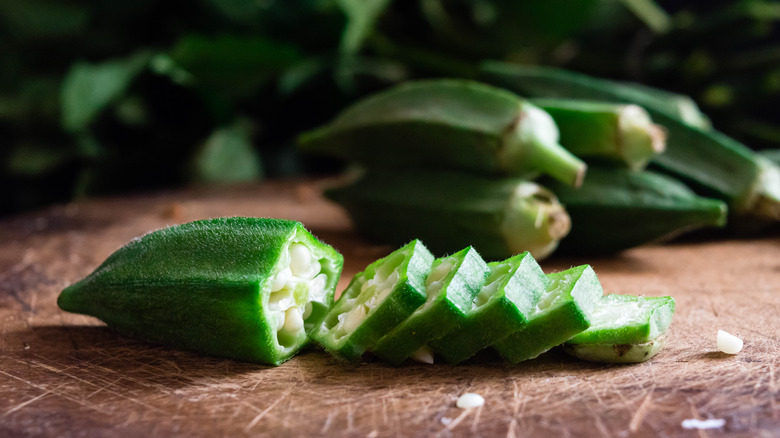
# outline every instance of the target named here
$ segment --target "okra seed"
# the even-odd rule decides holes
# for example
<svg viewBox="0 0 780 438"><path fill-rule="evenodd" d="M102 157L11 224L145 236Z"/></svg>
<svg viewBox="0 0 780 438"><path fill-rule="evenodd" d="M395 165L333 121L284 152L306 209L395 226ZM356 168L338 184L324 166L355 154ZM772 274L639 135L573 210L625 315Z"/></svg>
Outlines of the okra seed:
<svg viewBox="0 0 780 438"><path fill-rule="evenodd" d="M282 270L276 274L272 283L271 291L274 292L281 290L285 285L288 281L292 275L291 271L290 271L289 267Z"/></svg>
<svg viewBox="0 0 780 438"><path fill-rule="evenodd" d="M347 333L353 332L361 323L365 318L368 311L367 307L365 305L361 304L352 309L346 316L343 321L342 330Z"/></svg>
<svg viewBox="0 0 780 438"><path fill-rule="evenodd" d="M290 268L293 275L297 276L301 276L308 271L312 262L311 257L311 253L305 245L299 243L295 243L290 246L289 252L290 254Z"/></svg>
<svg viewBox="0 0 780 438"><path fill-rule="evenodd" d="M284 329L289 332L296 332L300 330L303 326L304 322L301 313L297 307L291 307L285 312L284 325Z"/></svg>
<svg viewBox="0 0 780 438"><path fill-rule="evenodd" d="M276 292L272 292L269 297L268 307L272 310L285 310L294 305L294 298L290 289L283 289Z"/></svg>
<svg viewBox="0 0 780 438"><path fill-rule="evenodd" d="M313 308L312 302L307 302L305 306L304 311L302 315L302 317L305 321L312 314Z"/></svg>
<svg viewBox="0 0 780 438"><path fill-rule="evenodd" d="M411 359L421 363L432 364L434 363L434 357L433 350L428 345L424 345L414 352L410 357Z"/></svg>
<svg viewBox="0 0 780 438"><path fill-rule="evenodd" d="M281 330L284 325L286 321L284 320L286 319L284 313L280 312L278 312L273 314L276 318L276 327L275 325L276 331L277 331Z"/></svg>
<svg viewBox="0 0 780 438"><path fill-rule="evenodd" d="M479 407L484 405L485 400L481 395L474 393L465 393L458 398L456 404L457 407L462 409Z"/></svg>
<svg viewBox="0 0 780 438"><path fill-rule="evenodd" d="M717 345L720 351L729 354L737 354L742 350L743 346L743 340L729 333L719 329L717 336Z"/></svg>

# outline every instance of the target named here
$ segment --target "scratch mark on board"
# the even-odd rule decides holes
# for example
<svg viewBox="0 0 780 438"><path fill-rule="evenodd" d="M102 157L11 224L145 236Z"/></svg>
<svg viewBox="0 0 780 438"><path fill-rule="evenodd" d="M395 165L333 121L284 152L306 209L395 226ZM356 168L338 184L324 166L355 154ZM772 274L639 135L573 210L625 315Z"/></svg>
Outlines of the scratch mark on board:
<svg viewBox="0 0 780 438"><path fill-rule="evenodd" d="M292 391L291 390L284 393L266 408L253 418L243 429L245 433L248 433L265 415L279 403L287 397Z"/></svg>

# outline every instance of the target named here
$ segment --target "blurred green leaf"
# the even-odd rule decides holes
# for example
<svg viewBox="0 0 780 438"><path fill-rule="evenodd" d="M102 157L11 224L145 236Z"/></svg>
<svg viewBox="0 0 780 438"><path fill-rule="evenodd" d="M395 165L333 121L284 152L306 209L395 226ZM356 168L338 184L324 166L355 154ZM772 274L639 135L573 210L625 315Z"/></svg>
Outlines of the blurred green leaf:
<svg viewBox="0 0 780 438"><path fill-rule="evenodd" d="M364 42L374 29L375 23L392 1L390 0L336 0L338 5L347 17L347 23L343 34L340 48L342 52L349 54L357 53L361 48Z"/></svg>
<svg viewBox="0 0 780 438"><path fill-rule="evenodd" d="M205 183L220 183L243 182L259 179L263 174L259 157L252 145L252 134L251 123L246 120L240 120L232 125L215 130L212 134L195 153L192 165L192 177L194 181Z"/></svg>
<svg viewBox="0 0 780 438"><path fill-rule="evenodd" d="M300 61L304 56L297 47L289 44L258 37L242 37L229 35L213 38L197 35L189 35L179 40L169 54L171 60L182 69L191 74L196 86L236 97L241 97L253 92L265 84L276 74Z"/></svg>
<svg viewBox="0 0 780 438"><path fill-rule="evenodd" d="M646 26L656 33L667 33L671 28L671 19L667 13L652 0L622 0L626 7L630 9Z"/></svg>
<svg viewBox="0 0 780 438"><path fill-rule="evenodd" d="M60 1L34 0L0 0L0 22L7 32L19 39L34 39L55 38L74 35L83 30L86 26L90 17L90 8L86 5Z"/></svg>
<svg viewBox="0 0 780 438"><path fill-rule="evenodd" d="M44 175L61 166L71 161L74 157L73 151L68 148L61 145L53 145L35 142L26 141L16 145L12 150L6 164L6 171L11 175L15 176L32 177Z"/></svg>
<svg viewBox="0 0 780 438"><path fill-rule="evenodd" d="M151 56L149 52L144 50L124 58L110 60L94 64L79 62L74 64L64 78L61 89L61 106L63 127L70 132L78 132L86 129L106 107L124 94L130 86L132 82L146 67Z"/></svg>

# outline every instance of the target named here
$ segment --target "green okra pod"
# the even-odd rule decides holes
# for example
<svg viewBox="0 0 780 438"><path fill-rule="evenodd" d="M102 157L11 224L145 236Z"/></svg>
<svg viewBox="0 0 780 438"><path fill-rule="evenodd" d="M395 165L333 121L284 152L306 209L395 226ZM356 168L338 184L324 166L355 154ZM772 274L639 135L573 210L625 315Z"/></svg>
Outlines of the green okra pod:
<svg viewBox="0 0 780 438"><path fill-rule="evenodd" d="M596 159L623 164L634 170L643 169L652 157L664 151L666 142L664 129L653 123L648 113L639 106L632 104L619 104L595 101L568 99L535 99L531 101L551 115L560 131L561 137L560 142L564 147L575 155L586 160Z"/></svg>
<svg viewBox="0 0 780 438"><path fill-rule="evenodd" d="M482 64L480 79L530 97L580 98L637 104L646 109L656 123L664 127L668 134L666 151L653 157L652 164L663 171L683 181L703 195L717 198L727 202L730 212L737 215L780 220L780 184L775 183L780 177L780 167L760 159L755 152L739 142L719 132L701 127L685 120L682 115L673 113L667 108L646 98L640 87L628 87L635 92L629 92L619 83L564 70L542 67L525 66L496 62Z"/></svg>
<svg viewBox="0 0 780 438"><path fill-rule="evenodd" d="M659 173L648 171L633 172L627 169L593 165L582 186L575 190L554 181L543 182L557 195L572 219L571 231L561 243L559 249L563 252L582 254L610 254L647 243L668 240L682 233L705 227L723 227L727 218L727 205L719 200L700 197L677 180Z"/></svg>
<svg viewBox="0 0 780 438"><path fill-rule="evenodd" d="M530 103L507 91L473 81L440 79L408 82L358 102L341 113L328 125L302 135L299 142L300 149L307 152L333 155L372 167L456 169L491 175L507 175L529 177L542 173L574 186L578 185L585 173L586 165L559 145L557 127L549 115Z"/></svg>
<svg viewBox="0 0 780 438"><path fill-rule="evenodd" d="M389 255L372 263L363 271L354 276L351 282L318 326L312 331L311 336L328 351L341 358L352 360L358 360L365 351L372 348L377 341L415 311L421 305L426 302L425 283L434 259L428 249L418 240L414 240Z"/></svg>
<svg viewBox="0 0 780 438"><path fill-rule="evenodd" d="M602 297L591 315L591 326L586 330L576 335L563 344L563 350L574 357L591 361L613 363L634 363L646 361L651 358L663 348L667 330L671 322L675 307L675 300L671 297L646 297L610 294Z"/></svg>
<svg viewBox="0 0 780 438"><path fill-rule="evenodd" d="M326 196L342 205L348 212L359 230L373 240L384 243L399 244L416 237L424 240L429 248L438 253L450 253L471 245L487 260L502 260L523 251L530 251L535 258L540 259L550 254L570 228L569 216L552 193L535 183L515 178L491 178L451 172L419 171L389 171L369 170L347 185L326 190Z"/></svg>
<svg viewBox="0 0 780 438"><path fill-rule="evenodd" d="M443 357L448 363L457 364L471 357L486 347L521 329L527 324L528 318L537 302L547 288L547 279L538 264L530 254L526 252L500 262L489 263L490 273L481 289L473 301L464 321L456 328L441 338L431 341L430 345L436 353Z"/></svg>
<svg viewBox="0 0 780 438"><path fill-rule="evenodd" d="M119 331L147 340L226 358L277 365L291 357L309 341L306 331L316 326L332 303L334 291L343 266L343 258L335 249L320 242L298 222L276 219L233 217L197 221L156 231L134 240L111 255L89 276L63 290L57 302L63 310L95 316Z"/></svg>
<svg viewBox="0 0 780 438"><path fill-rule="evenodd" d="M469 247L454 254L437 259L433 262L431 272L426 280L427 301L406 319L379 340L372 350L373 354L392 364L398 365L409 357L422 362L433 363L433 353L428 343L443 336L457 327L465 318L466 313L471 309L473 299L480 290L489 272L488 266L474 249Z"/></svg>
<svg viewBox="0 0 780 438"><path fill-rule="evenodd" d="M505 359L512 363L517 363L524 360L532 359L569 339L590 327L593 312L604 293L594 271L589 265L583 265L560 272L547 274L547 288L534 304L533 309L529 312L525 326L496 342L493 346Z"/></svg>

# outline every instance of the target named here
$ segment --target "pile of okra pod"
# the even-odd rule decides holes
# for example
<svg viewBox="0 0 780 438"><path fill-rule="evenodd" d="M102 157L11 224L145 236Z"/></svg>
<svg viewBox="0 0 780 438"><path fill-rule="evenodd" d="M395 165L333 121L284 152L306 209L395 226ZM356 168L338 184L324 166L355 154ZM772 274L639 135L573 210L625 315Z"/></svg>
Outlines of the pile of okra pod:
<svg viewBox="0 0 780 438"><path fill-rule="evenodd" d="M727 221L742 229L776 225L780 217L780 166L710 127L708 119L688 97L635 84L599 79L564 70L491 62L481 66L477 80L438 79L408 82L359 101L339 114L331 123L300 136L299 147L304 153L332 155L357 165L345 184L325 190L328 197L345 207L359 231L375 241L399 245L418 237L437 253L451 253L471 244L488 260L500 260L526 250L539 259L557 250L589 255L613 253L643 244L669 239L684 232L705 227L723 227Z"/></svg>
<svg viewBox="0 0 780 438"><path fill-rule="evenodd" d="M593 270L587 265L545 275L528 251L497 262L486 263L472 246L436 259L420 240L413 240L357 273L334 305L333 298L344 260L336 250L318 240L298 222L280 219L248 218L221 218L198 221L159 230L138 238L113 253L89 276L63 290L57 301L62 310L95 316L120 332L150 341L221 357L277 365L287 360L313 340L338 357L355 361L368 352L396 366L409 359L432 363L436 355L455 365L490 346L512 363L532 358L563 342L566 351L582 359L609 362L641 362L655 355L662 347L676 304L671 297L655 298L604 294Z"/></svg>

